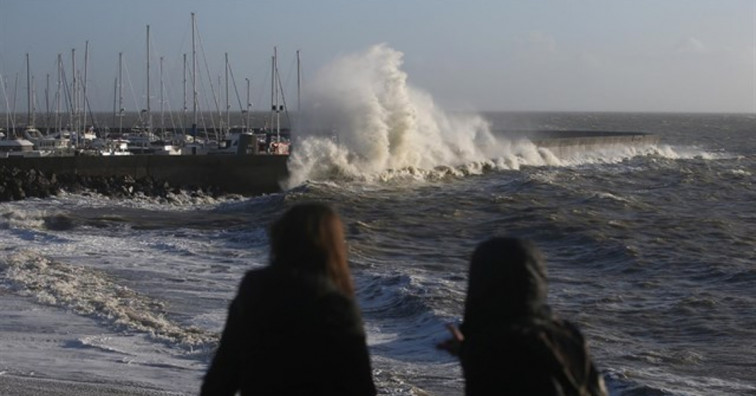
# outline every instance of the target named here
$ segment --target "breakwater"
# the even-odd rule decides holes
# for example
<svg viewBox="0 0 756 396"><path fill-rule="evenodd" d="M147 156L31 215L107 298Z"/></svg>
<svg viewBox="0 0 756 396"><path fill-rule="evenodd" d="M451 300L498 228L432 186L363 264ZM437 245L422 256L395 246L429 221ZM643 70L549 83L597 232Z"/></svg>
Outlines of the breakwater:
<svg viewBox="0 0 756 396"><path fill-rule="evenodd" d="M106 195L127 195L139 193L154 196L163 196L178 189L189 190L201 190L212 195L230 193L248 196L281 192L280 182L288 178L287 155L203 155L191 156L133 155L126 156L15 157L0 158L0 201L14 200L29 197L44 197L55 194L61 189L91 189ZM658 144L659 135L635 132L559 131L513 131L506 134L514 138L527 138L540 147L548 148L556 157L564 157L577 152L594 150L613 146L644 145Z"/></svg>
<svg viewBox="0 0 756 396"><path fill-rule="evenodd" d="M279 182L288 176L286 164L289 156L273 155L219 155L185 156L134 155L130 156L11 157L0 159L0 200L20 199L32 196L42 197L57 193L57 189L89 188L108 195L113 194L127 195L140 192L146 195L164 195L176 189L201 190L214 194L231 193L246 195L257 195L282 191Z"/></svg>
<svg viewBox="0 0 756 396"><path fill-rule="evenodd" d="M612 147L625 146L637 146L654 145L660 143L660 138L658 135L638 132L622 132L588 131L570 130L572 131L538 131L527 133L525 136L537 146L547 148L557 157L565 157L576 153Z"/></svg>

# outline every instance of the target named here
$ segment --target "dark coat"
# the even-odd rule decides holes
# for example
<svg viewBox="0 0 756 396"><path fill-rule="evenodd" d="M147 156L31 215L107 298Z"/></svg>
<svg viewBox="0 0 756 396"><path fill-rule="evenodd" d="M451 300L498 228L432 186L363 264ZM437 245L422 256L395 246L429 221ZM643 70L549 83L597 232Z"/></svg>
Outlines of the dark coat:
<svg viewBox="0 0 756 396"><path fill-rule="evenodd" d="M584 339L577 327L552 315L546 302L547 292L546 268L538 249L530 242L513 238L491 238L477 247L471 262L467 298L465 304L464 321L460 329L464 337L460 351L460 359L466 382L465 391L467 396L488 395L591 396L607 394L603 382L591 359Z"/></svg>
<svg viewBox="0 0 756 396"><path fill-rule="evenodd" d="M344 295L324 276L305 275L282 269L268 267L263 269L250 271L246 274L230 307L228 317L216 355L206 375L200 395L234 395L238 389L242 395L376 395L363 326L357 306L353 299Z"/></svg>
<svg viewBox="0 0 756 396"><path fill-rule="evenodd" d="M569 322L551 318L524 318L520 321L511 321L507 323L493 324L485 328L474 330L466 329L460 353L460 358L466 382L465 394L469 396L478 395L490 395L591 396L606 395L603 382L590 357L585 341L577 328Z"/></svg>

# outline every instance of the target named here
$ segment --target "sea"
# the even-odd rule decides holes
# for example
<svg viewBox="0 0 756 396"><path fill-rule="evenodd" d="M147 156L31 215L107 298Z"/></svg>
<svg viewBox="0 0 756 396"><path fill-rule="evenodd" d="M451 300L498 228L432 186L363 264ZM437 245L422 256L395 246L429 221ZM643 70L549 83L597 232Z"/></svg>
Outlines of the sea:
<svg viewBox="0 0 756 396"><path fill-rule="evenodd" d="M163 197L114 197L85 191L0 204L0 376L110 384L171 394L196 395L226 319L227 309L245 272L268 264L268 226L288 208L300 202L321 201L333 205L344 220L351 267L369 345L375 382L381 395L462 395L464 382L458 360L434 346L448 337L446 323L461 323L470 255L477 244L497 234L533 239L546 256L549 280L549 302L556 314L579 325L612 395L756 395L756 116L748 114L517 112L444 112L427 93L412 87L396 64L389 80L385 66L366 79L382 82L362 93L366 100L346 100L341 117L323 117L339 125L332 136L313 135L296 140L289 163L290 177L281 193L250 197L184 191ZM638 131L659 135L659 144L580 148L559 156L522 138L511 138L510 130ZM381 65L391 65L391 51L383 48ZM335 101L324 94L320 110Z"/></svg>

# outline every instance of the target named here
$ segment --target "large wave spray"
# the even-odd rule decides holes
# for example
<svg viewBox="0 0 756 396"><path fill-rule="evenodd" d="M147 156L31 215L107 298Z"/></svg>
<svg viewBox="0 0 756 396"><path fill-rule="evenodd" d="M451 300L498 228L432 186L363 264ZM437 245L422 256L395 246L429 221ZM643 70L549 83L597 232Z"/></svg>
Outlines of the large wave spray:
<svg viewBox="0 0 756 396"><path fill-rule="evenodd" d="M437 107L430 95L407 84L407 74L401 70L403 54L381 43L363 52L341 57L319 72L308 89L306 116L297 127L298 133L308 135L297 142L289 162L290 178L286 187L293 187L307 180L325 180L337 178L371 180L390 170L425 170L440 166L452 167L492 158L494 154L501 155L502 144L490 132L488 123L480 116L447 113Z"/></svg>
<svg viewBox="0 0 756 396"><path fill-rule="evenodd" d="M523 138L512 139L492 133L488 122L481 115L447 112L437 106L429 94L410 85L407 74L401 69L403 54L381 43L359 53L342 56L318 72L306 90L306 108L294 125L298 137L288 164L290 177L282 186L288 190L309 180L322 181L356 180L369 182L402 179L433 179L448 176L480 173L485 169L519 169L524 165L554 165L559 166L594 163L614 163L634 156L652 154L670 157L678 156L670 147L621 145L588 150L576 145L575 152L557 157L548 148L540 147Z"/></svg>

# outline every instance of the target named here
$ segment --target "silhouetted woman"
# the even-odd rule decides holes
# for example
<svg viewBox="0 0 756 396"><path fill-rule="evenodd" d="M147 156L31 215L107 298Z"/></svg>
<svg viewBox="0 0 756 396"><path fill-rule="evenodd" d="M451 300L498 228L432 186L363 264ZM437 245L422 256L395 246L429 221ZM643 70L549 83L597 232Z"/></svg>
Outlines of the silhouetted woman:
<svg viewBox="0 0 756 396"><path fill-rule="evenodd" d="M201 395L233 395L239 389L243 395L375 395L375 391L362 321L354 297L354 289L347 261L343 227L338 215L328 206L316 203L293 206L271 228L271 261L268 267L247 272L232 303L218 349L202 385Z"/></svg>
<svg viewBox="0 0 756 396"><path fill-rule="evenodd" d="M577 327L553 315L547 303L547 286L546 269L540 253L531 242L513 238L496 237L482 243L476 249L471 260L463 323L459 330L450 325L454 338L438 346L459 355L465 379L465 395L473 395L606 395L605 386L590 357L586 343Z"/></svg>

